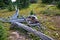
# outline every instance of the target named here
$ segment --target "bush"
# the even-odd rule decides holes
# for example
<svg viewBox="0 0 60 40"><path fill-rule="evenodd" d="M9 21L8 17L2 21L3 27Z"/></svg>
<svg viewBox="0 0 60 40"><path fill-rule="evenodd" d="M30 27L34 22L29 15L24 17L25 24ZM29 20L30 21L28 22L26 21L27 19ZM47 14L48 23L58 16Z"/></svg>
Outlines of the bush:
<svg viewBox="0 0 60 40"><path fill-rule="evenodd" d="M23 8L27 8L28 7L30 2L28 1L30 0L16 0L16 3L19 9Z"/></svg>
<svg viewBox="0 0 60 40"><path fill-rule="evenodd" d="M8 11L12 11L16 9L12 6L14 5L10 6L12 5L8 6Z"/></svg>
<svg viewBox="0 0 60 40"><path fill-rule="evenodd" d="M49 9L45 9L47 10L41 11L42 14L49 15L51 14L51 11Z"/></svg>
<svg viewBox="0 0 60 40"><path fill-rule="evenodd" d="M30 3L37 3L37 0L30 0Z"/></svg>
<svg viewBox="0 0 60 40"><path fill-rule="evenodd" d="M52 3L53 0L42 0L42 3Z"/></svg>
<svg viewBox="0 0 60 40"><path fill-rule="evenodd" d="M41 11L41 13L46 15L49 16L59 16L60 15L60 11L55 10L51 10L47 9L43 11Z"/></svg>
<svg viewBox="0 0 60 40"><path fill-rule="evenodd" d="M38 37L31 33L30 32L29 37L32 38L34 40L40 40L42 39Z"/></svg>
<svg viewBox="0 0 60 40"><path fill-rule="evenodd" d="M58 2L60 0L54 0Z"/></svg>
<svg viewBox="0 0 60 40"><path fill-rule="evenodd" d="M0 23L0 40L7 40L7 32L5 28L4 30L4 28Z"/></svg>
<svg viewBox="0 0 60 40"><path fill-rule="evenodd" d="M57 7L60 8L60 1L58 2L57 3Z"/></svg>
<svg viewBox="0 0 60 40"><path fill-rule="evenodd" d="M33 15L34 14L32 10L30 13L30 15Z"/></svg>

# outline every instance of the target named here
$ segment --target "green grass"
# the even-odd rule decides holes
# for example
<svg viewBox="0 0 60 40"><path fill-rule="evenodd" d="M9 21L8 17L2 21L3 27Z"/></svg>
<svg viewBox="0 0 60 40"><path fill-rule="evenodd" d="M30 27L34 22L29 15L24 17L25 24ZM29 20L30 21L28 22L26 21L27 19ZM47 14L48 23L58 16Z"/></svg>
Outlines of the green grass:
<svg viewBox="0 0 60 40"><path fill-rule="evenodd" d="M0 40L7 40L8 38L9 32L8 34L9 30L8 32L9 29L7 29L8 27L7 28L2 24L4 23L0 22Z"/></svg>

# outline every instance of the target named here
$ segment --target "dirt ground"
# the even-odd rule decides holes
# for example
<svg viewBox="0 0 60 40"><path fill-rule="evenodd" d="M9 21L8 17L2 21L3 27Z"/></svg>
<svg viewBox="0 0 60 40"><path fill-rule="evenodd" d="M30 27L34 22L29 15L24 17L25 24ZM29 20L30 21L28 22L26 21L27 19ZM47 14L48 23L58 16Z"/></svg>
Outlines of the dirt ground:
<svg viewBox="0 0 60 40"><path fill-rule="evenodd" d="M33 40L26 35L22 35L21 32L15 31L10 31L10 35L8 40Z"/></svg>
<svg viewBox="0 0 60 40"><path fill-rule="evenodd" d="M60 16L53 16L52 19L54 22L57 28L58 26L60 29Z"/></svg>

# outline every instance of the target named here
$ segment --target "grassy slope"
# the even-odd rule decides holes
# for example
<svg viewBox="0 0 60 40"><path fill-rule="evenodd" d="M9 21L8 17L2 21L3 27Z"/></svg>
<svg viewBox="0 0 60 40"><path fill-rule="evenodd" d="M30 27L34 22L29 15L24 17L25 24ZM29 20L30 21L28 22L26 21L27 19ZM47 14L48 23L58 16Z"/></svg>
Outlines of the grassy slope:
<svg viewBox="0 0 60 40"><path fill-rule="evenodd" d="M20 10L20 11L19 15L28 16L31 10L33 10L35 14L36 14L38 18L42 23L45 27L46 25L46 31L45 29L44 33L56 39L57 40L59 40L60 38L59 39L60 35L59 33L60 33L58 30L59 29L60 30L59 28L55 27L55 26L54 22L51 22L52 18L50 16L46 16L42 14L41 15L41 11L47 10L45 9L47 8L42 6L44 5L40 5L39 7L39 4L31 4L29 7L29 8L24 9ZM5 10L0 10L0 17L6 18L13 15L15 12L16 11L9 12ZM7 23L4 23L4 27L5 26L9 27L11 25ZM49 8L52 9L52 8L53 7ZM58 10L57 8L56 10ZM54 9L55 9L55 8L54 7ZM52 32L53 32L53 33L52 34Z"/></svg>

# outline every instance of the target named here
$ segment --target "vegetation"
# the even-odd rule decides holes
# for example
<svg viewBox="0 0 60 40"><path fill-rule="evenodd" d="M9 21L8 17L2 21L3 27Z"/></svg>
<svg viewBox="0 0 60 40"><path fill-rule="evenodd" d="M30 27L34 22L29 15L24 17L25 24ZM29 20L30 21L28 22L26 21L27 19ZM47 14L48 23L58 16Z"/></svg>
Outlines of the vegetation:
<svg viewBox="0 0 60 40"><path fill-rule="evenodd" d="M17 5L19 9L28 7L30 3L29 0L17 0L17 1L12 3L12 1L10 0L0 0L0 7L1 9L4 8L2 9L6 8L10 11L14 10L16 5Z"/></svg>
<svg viewBox="0 0 60 40"><path fill-rule="evenodd" d="M60 1L57 3L57 7L60 8Z"/></svg>
<svg viewBox="0 0 60 40"><path fill-rule="evenodd" d="M30 14L31 15L33 15L34 14L32 10Z"/></svg>
<svg viewBox="0 0 60 40"><path fill-rule="evenodd" d="M33 40L42 40L40 38L31 33L29 35L30 38L33 38Z"/></svg>
<svg viewBox="0 0 60 40"><path fill-rule="evenodd" d="M7 38L8 35L7 34L8 32L2 24L0 22L0 40L7 40L8 36Z"/></svg>
<svg viewBox="0 0 60 40"><path fill-rule="evenodd" d="M43 11L41 11L41 13L46 15L49 16L55 16L60 15L60 12L56 10L53 10L47 9Z"/></svg>
<svg viewBox="0 0 60 40"><path fill-rule="evenodd" d="M50 4L54 4L57 5L58 8L60 8L60 0L42 0L42 3Z"/></svg>
<svg viewBox="0 0 60 40"><path fill-rule="evenodd" d="M42 0L42 3L52 3L53 0Z"/></svg>
<svg viewBox="0 0 60 40"><path fill-rule="evenodd" d="M23 8L28 7L29 3L30 3L29 0L17 0L16 2L19 9Z"/></svg>
<svg viewBox="0 0 60 40"><path fill-rule="evenodd" d="M48 1L48 0L42 0L42 3L33 3L33 4L30 4L29 0L17 0L15 3L12 3L11 0L6 0L4 1L4 0L0 0L0 8L5 10L0 10L0 17L8 19L8 17L12 16L16 12L11 10L15 10L14 7L16 5L18 6L18 8L20 8L21 10L19 11L19 16L22 15L27 17L29 14L30 13L31 15L35 13L38 18L38 20L41 22L41 24L46 28L46 30L42 30L44 34L48 35L54 38L54 39L56 39L56 40L60 40L60 32L59 31L60 31L60 27L55 26L58 25L58 23L57 24L54 23L57 22L58 20L55 20L54 22L52 22L53 21L53 18L51 18L56 16L57 17L58 16L59 17L60 16L60 9L59 8L60 8L60 1L59 0L55 0L55 1L57 4L53 5L53 6L49 6L49 4L51 4L52 0L50 0ZM6 40L7 37L7 31L6 30L9 30L10 31L9 28L10 27L10 24L9 23L2 23L3 25L0 24L0 30L2 31L0 33L1 35L0 36L2 36L0 37L0 40ZM29 37L31 37L33 40L39 40L41 38L37 37L34 35L33 34L29 34ZM15 28L15 30L18 30L20 32L21 31L24 34L24 33L26 34L27 31L23 29ZM38 28L34 27L34 29L38 30ZM25 9L21 9L21 8L25 8ZM5 1L8 1L8 2L5 2ZM48 4L45 4L45 3L48 3ZM34 11L31 11L33 9ZM5 30L5 27L6 27L6 30ZM9 11L6 10L8 9ZM39 0L40 2L41 0ZM52 34L51 32L53 32ZM4 39L2 39L3 37ZM17 3L17 4L14 4ZM8 12L11 11L11 12ZM5 9L5 8L7 8ZM4 33L2 34L2 33ZM5 35L3 36L3 35ZM30 4L30 5L29 4ZM28 7L28 8L27 8ZM57 8L58 7L58 8ZM55 18L54 19L55 19ZM57 18L58 19L58 18Z"/></svg>

